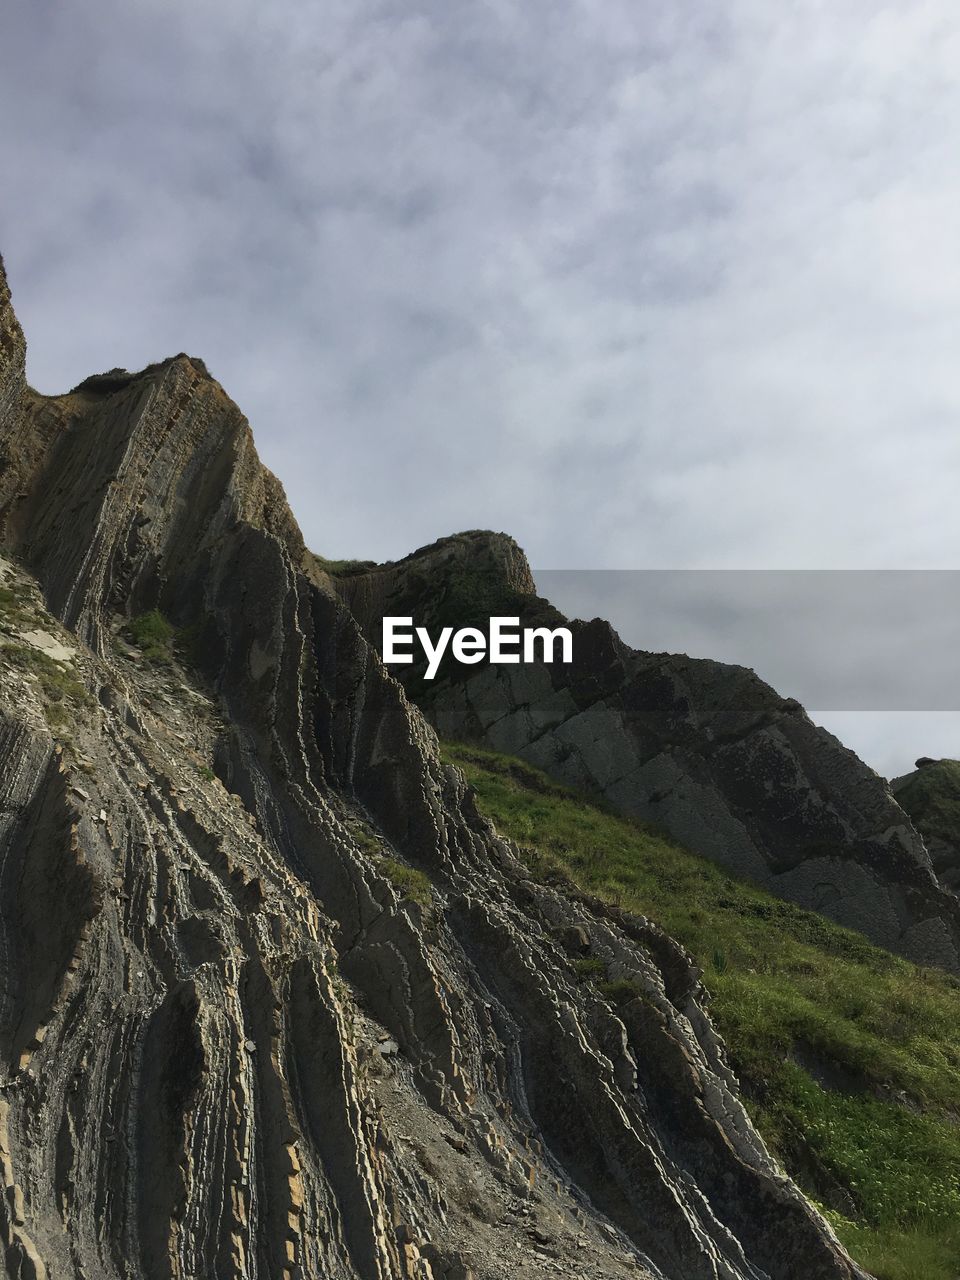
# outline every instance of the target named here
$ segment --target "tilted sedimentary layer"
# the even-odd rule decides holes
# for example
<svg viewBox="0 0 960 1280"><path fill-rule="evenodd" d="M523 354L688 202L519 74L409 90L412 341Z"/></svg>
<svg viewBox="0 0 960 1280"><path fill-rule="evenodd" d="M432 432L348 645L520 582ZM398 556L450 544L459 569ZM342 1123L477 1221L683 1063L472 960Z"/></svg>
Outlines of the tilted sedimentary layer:
<svg viewBox="0 0 960 1280"><path fill-rule="evenodd" d="M960 972L960 902L938 881L924 842L882 779L825 730L815 725L795 700L782 697L746 668L678 655L632 651L605 621L574 622L573 664L446 666L432 683L422 680L422 666L392 668L443 736L481 742L527 760L562 782L598 794L620 812L658 825L687 847L791 901L818 911L915 961ZM347 571L336 583L371 643L380 644L382 614L415 615L418 623L450 622L448 600L494 602L493 611L552 626L568 623L549 603L536 597L533 578L519 547L506 535L475 532L447 538L393 564Z"/></svg>
<svg viewBox="0 0 960 1280"><path fill-rule="evenodd" d="M23 342L3 284L0 308L0 838L0 1230L9 1277L356 1278L665 1277L669 1280L830 1280L860 1276L822 1220L771 1160L742 1109L689 957L651 924L530 881L511 847L478 815L459 773L440 763L434 733L389 674L304 547L277 481L259 464L246 421L199 362L181 355L133 376L114 371L53 399L25 387ZM154 663L125 637L124 621L157 607L181 629L180 659ZM574 961L591 953L643 992L618 1010L575 976Z"/></svg>

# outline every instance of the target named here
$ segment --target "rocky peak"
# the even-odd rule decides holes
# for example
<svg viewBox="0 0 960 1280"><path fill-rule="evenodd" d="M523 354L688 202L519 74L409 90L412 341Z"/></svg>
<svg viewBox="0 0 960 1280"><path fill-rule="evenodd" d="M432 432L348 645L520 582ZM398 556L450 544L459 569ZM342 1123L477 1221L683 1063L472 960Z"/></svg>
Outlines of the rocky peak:
<svg viewBox="0 0 960 1280"><path fill-rule="evenodd" d="M150 365L139 371L133 372L120 368L115 368L104 373L89 376L71 389L70 395L101 396L108 396L127 389L135 382L160 375L171 366L179 362L184 362L190 372L213 381L203 360L181 353Z"/></svg>
<svg viewBox="0 0 960 1280"><path fill-rule="evenodd" d="M0 523L10 546L28 560L44 584L52 608L99 653L104 649L103 607L137 611L159 606L185 626L206 610L205 595L212 563L222 551L224 532L246 522L279 540L293 564L304 559L303 542L278 480L259 463L247 421L199 360L181 355L150 366L135 375L118 370L86 380L70 393L54 397L23 396L17 430L7 432L8 483L0 486ZM75 497L71 504L63 501L68 488Z"/></svg>
<svg viewBox="0 0 960 1280"><path fill-rule="evenodd" d="M356 565L348 564L334 575L337 591L349 605L369 638L379 640L379 621L395 602L415 612L417 625L437 626L450 622L461 627L484 621L492 614L529 609L536 598L536 587L526 557L514 539L503 533L475 530L443 538L393 563Z"/></svg>
<svg viewBox="0 0 960 1280"><path fill-rule="evenodd" d="M534 596L536 588L527 558L515 540L507 534L484 530L471 530L442 538L409 554L392 567L402 566L408 570L416 566L442 580L443 575L457 572L488 578L491 584L498 583L505 591Z"/></svg>
<svg viewBox="0 0 960 1280"><path fill-rule="evenodd" d="M519 548L509 540L509 554L495 554L499 536L472 534L457 539L338 583L370 643L379 644L382 614L410 614L434 628L441 622L471 623L471 601L483 621L489 613L517 613L524 624L570 625L575 635L573 664L464 667L447 660L436 681L423 680L424 664L395 668L405 687L442 735L517 755L561 781L601 798L620 812L662 827L679 842L786 899L817 911L916 961L960 972L960 907L938 880L923 839L882 780L828 732L814 725L796 700L782 697L750 670L707 660L631 650L601 619L568 622L548 601L516 589L515 565L527 565Z"/></svg>
<svg viewBox="0 0 960 1280"><path fill-rule="evenodd" d="M11 1279L217 1276L221 1280L327 1275L343 1280L485 1280L649 1276L678 1280L850 1280L861 1275L818 1214L773 1162L743 1109L690 958L652 925L530 880L511 846L480 817L458 772L441 764L434 736L308 557L277 480L259 464L245 418L196 362L182 358L47 399L10 378L0 418L0 525L4 614L0 650L0 1144L2 1263ZM637 994L621 1008L579 982L564 938L595 951ZM496 558L517 594L527 586L522 559L507 541L466 534L423 554Z"/></svg>

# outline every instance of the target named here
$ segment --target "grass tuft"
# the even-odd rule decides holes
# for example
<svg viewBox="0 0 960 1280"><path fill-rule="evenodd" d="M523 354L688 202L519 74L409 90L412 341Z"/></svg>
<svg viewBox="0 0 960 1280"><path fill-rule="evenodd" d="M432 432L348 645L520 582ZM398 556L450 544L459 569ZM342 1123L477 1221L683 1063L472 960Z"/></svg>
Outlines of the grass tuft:
<svg viewBox="0 0 960 1280"><path fill-rule="evenodd" d="M597 983L598 990L602 996L612 1004L619 1007L629 1004L633 999L646 999L646 992L641 983L633 979L622 978L613 980Z"/></svg>
<svg viewBox="0 0 960 1280"><path fill-rule="evenodd" d="M172 647L175 629L159 610L155 609L142 614L131 620L127 627L127 633L131 641L140 648L145 659L151 662L160 664L169 662L172 656Z"/></svg>
<svg viewBox="0 0 960 1280"><path fill-rule="evenodd" d="M329 559L315 553L311 553L318 568L335 577L359 574L377 566L377 561L352 559Z"/></svg>
<svg viewBox="0 0 960 1280"><path fill-rule="evenodd" d="M93 700L83 684L65 666L37 648L29 645L4 645L0 651L0 655L13 666L37 680L43 699L44 714L50 729L61 730L70 722L71 708L78 709L92 705Z"/></svg>
<svg viewBox="0 0 960 1280"><path fill-rule="evenodd" d="M41 618L31 589L25 583L15 583L11 586L0 586L0 625L6 630L10 630L36 624Z"/></svg>
<svg viewBox="0 0 960 1280"><path fill-rule="evenodd" d="M433 886L428 876L421 871L391 857L381 857L377 864L379 870L385 874L402 896L416 902L427 909L433 905Z"/></svg>
<svg viewBox="0 0 960 1280"><path fill-rule="evenodd" d="M587 956L577 958L573 963L573 969L581 981L601 981L606 973L606 965L600 957Z"/></svg>

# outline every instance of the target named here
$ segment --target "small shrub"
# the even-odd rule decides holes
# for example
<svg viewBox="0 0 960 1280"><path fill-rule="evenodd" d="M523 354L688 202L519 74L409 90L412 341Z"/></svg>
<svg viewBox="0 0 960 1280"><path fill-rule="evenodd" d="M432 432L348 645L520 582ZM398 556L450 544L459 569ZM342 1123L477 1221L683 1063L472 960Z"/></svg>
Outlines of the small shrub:
<svg viewBox="0 0 960 1280"><path fill-rule="evenodd" d="M606 974L606 966L603 960L598 957L587 956L576 959L573 964L574 970L581 981L599 980Z"/></svg>
<svg viewBox="0 0 960 1280"><path fill-rule="evenodd" d="M381 842L370 828L369 824L363 821L358 821L350 827L351 834L358 844L367 854L379 858L383 853L383 847Z"/></svg>
<svg viewBox="0 0 960 1280"><path fill-rule="evenodd" d="M4 587L0 587L0 615L6 620L10 614L19 608L19 602L16 593L10 588Z"/></svg>
<svg viewBox="0 0 960 1280"><path fill-rule="evenodd" d="M402 896L416 902L423 907L430 907L433 903L433 886L426 874L391 857L383 857L378 864L379 868L400 892Z"/></svg>
<svg viewBox="0 0 960 1280"><path fill-rule="evenodd" d="M328 559L314 553L313 558L318 567L332 576L346 576L362 573L371 568L377 567L377 561L352 559Z"/></svg>
<svg viewBox="0 0 960 1280"><path fill-rule="evenodd" d="M127 627L127 632L132 642L141 649L145 658L152 662L167 662L171 659L174 630L172 626L159 610L154 609L131 620Z"/></svg>
<svg viewBox="0 0 960 1280"><path fill-rule="evenodd" d="M47 703L44 707L44 715L48 725L52 729L58 730L63 728L69 722L69 716L67 710L60 702Z"/></svg>
<svg viewBox="0 0 960 1280"><path fill-rule="evenodd" d="M646 992L642 985L635 979L622 979L598 983L598 989L601 995L611 1003L618 1007L622 1007L637 998L646 998Z"/></svg>

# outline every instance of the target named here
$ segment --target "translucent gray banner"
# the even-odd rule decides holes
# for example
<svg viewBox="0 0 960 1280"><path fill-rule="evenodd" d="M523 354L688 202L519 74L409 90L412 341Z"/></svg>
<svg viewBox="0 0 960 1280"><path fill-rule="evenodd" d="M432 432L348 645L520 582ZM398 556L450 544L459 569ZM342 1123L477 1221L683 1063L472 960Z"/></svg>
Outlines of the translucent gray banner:
<svg viewBox="0 0 960 1280"><path fill-rule="evenodd" d="M960 711L960 571L948 570L676 570L544 570L535 573L538 591L571 618L607 618L631 648L678 653L748 666L784 696L795 697L810 711Z"/></svg>

